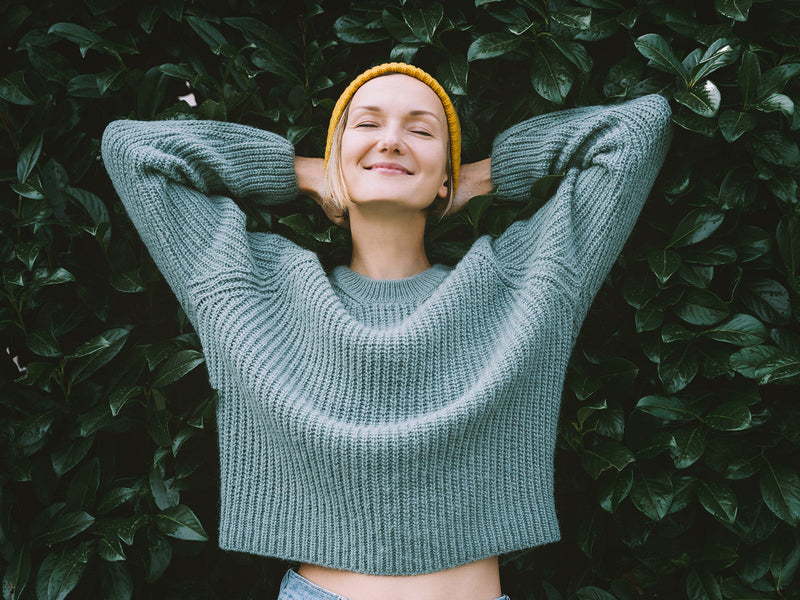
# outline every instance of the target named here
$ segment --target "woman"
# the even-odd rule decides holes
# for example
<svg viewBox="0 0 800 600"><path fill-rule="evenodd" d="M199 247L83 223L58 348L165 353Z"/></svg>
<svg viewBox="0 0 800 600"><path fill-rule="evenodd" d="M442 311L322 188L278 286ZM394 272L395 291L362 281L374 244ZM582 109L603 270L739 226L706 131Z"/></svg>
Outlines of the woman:
<svg viewBox="0 0 800 600"><path fill-rule="evenodd" d="M567 360L587 308L628 236L668 149L670 109L663 97L649 96L615 106L582 108L535 117L497 136L490 160L461 167L459 122L443 88L429 75L410 65L390 63L366 71L347 88L333 112L325 160L296 157L287 141L273 134L231 123L195 121L147 123L118 120L103 135L103 157L116 188L140 234L200 336L212 385L219 390L218 419L221 468L220 547L300 562L283 580L281 598L436 599L490 600L501 597L497 555L559 540L553 493L553 456L560 396ZM428 215L460 210L470 196L497 186L500 195L524 203L533 182L547 173L565 174L555 194L532 218L514 223L499 238L480 237L455 267L429 264L422 241ZM349 228L354 242L351 262L325 273L316 255L277 235L246 232L244 216L231 198L247 198L269 204L291 201L300 190L317 199L334 222Z"/></svg>

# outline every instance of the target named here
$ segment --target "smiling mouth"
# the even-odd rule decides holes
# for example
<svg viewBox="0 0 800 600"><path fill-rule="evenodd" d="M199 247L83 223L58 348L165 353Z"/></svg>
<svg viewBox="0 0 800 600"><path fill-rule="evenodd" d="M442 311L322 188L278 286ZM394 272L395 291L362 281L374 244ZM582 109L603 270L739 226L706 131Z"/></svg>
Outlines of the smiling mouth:
<svg viewBox="0 0 800 600"><path fill-rule="evenodd" d="M412 172L403 166L396 163L376 163L364 168L367 170L390 174L399 174L412 175Z"/></svg>

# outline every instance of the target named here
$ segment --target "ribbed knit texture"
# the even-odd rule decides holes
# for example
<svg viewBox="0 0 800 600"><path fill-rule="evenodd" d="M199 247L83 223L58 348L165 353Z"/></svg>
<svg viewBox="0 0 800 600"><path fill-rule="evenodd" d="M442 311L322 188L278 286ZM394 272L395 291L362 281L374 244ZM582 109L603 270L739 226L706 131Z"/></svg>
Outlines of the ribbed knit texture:
<svg viewBox="0 0 800 600"><path fill-rule="evenodd" d="M548 173L565 173L555 195L530 219L514 223L499 238L481 237L454 268L439 265L400 281L373 280L340 265L327 274L313 253L276 234L247 233L244 215L229 196L275 204L291 200L297 193L290 143L276 135L237 124L205 121L112 122L104 133L101 151L112 181L153 257L182 304L201 338L212 385L219 390L218 419L221 471L220 547L371 574L412 574L429 572L560 539L553 492L553 454L565 367L585 312L628 236L666 154L670 136L670 106L661 96L649 96L615 106L574 109L526 120L497 136L492 151L492 177L502 195L524 202L533 181Z"/></svg>

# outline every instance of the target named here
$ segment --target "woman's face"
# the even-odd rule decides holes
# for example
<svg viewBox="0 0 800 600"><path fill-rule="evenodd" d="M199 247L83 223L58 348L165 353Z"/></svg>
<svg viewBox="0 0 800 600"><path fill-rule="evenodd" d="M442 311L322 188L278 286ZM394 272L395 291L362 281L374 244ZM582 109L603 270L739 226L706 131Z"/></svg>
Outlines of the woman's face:
<svg viewBox="0 0 800 600"><path fill-rule="evenodd" d="M389 203L419 210L425 209L438 197L447 197L447 159L449 144L447 121L441 101L434 91L421 81L403 74L392 74L372 79L359 88L351 100L341 144L341 165L345 183L352 203L356 205L367 203Z"/></svg>

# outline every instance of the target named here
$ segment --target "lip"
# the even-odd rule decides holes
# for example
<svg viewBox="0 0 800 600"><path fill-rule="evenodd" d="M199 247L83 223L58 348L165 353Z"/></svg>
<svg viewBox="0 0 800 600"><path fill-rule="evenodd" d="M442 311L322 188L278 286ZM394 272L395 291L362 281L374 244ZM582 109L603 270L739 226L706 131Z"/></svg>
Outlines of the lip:
<svg viewBox="0 0 800 600"><path fill-rule="evenodd" d="M413 174L409 169L397 163L387 162L377 162L365 167L367 170L374 171L381 173L392 174L404 174L409 175Z"/></svg>

